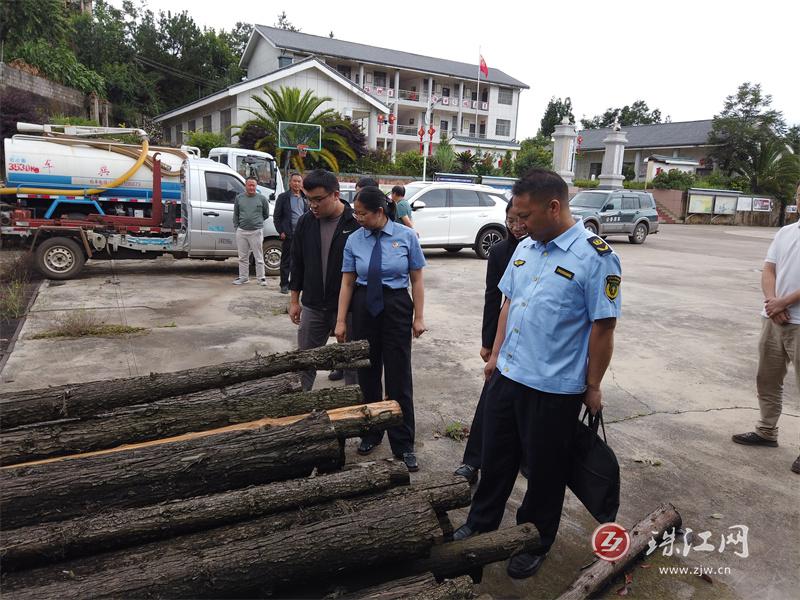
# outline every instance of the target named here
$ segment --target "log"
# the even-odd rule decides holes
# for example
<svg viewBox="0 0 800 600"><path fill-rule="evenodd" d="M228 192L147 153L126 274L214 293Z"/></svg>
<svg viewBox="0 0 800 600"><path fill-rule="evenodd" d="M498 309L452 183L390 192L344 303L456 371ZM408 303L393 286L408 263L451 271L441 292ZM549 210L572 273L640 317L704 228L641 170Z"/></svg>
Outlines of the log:
<svg viewBox="0 0 800 600"><path fill-rule="evenodd" d="M247 382L216 390L209 390L117 409L89 419L74 419L28 425L0 432L0 465L18 464L47 458L110 448L123 444L163 438L193 431L202 431L263 418L276 418L344 407L360 403L363 396L358 386L337 387L298 393L286 394L299 379L294 373L272 378Z"/></svg>
<svg viewBox="0 0 800 600"><path fill-rule="evenodd" d="M557 600L578 600L588 598L599 592L604 588L617 576L624 573L629 567L648 547L648 541L654 536L658 539L668 530L681 527L682 520L680 515L671 503L665 503L636 524L629 532L630 540L630 548L628 552L621 560L614 562L603 560L598 560L583 572Z"/></svg>
<svg viewBox="0 0 800 600"><path fill-rule="evenodd" d="M406 490L392 490L382 493L384 497L393 497L398 494L407 493L420 494L429 502L439 514L460 508L468 507L471 503L471 491L469 483L462 477L449 474L426 475L415 477L410 488Z"/></svg>
<svg viewBox="0 0 800 600"><path fill-rule="evenodd" d="M467 576L463 576L456 579L446 580L439 584L431 572L387 582L382 584L343 595L339 594L331 594L325 597L329 600L453 600L470 599L474 597L473 584L471 579Z"/></svg>
<svg viewBox="0 0 800 600"><path fill-rule="evenodd" d="M432 547L429 557L416 560L397 566L398 573L406 574L431 572L439 579L455 577L467 574L484 565L504 560L519 552L535 550L539 545L539 536L534 524L525 523L512 527L476 535L465 540L449 542Z"/></svg>
<svg viewBox="0 0 800 600"><path fill-rule="evenodd" d="M86 418L121 407L145 403L164 398L276 375L310 368L329 369L335 365L368 358L368 341L360 341L341 344L333 344L308 350L279 353L238 361L168 373L154 373L144 376L70 384L41 389L0 393L0 413L2 417L0 428L7 429L38 422L52 421L67 418Z"/></svg>
<svg viewBox="0 0 800 600"><path fill-rule="evenodd" d="M409 473L401 461L383 460L358 465L333 474L274 483L200 497L170 501L149 506L108 512L54 523L39 524L3 532L0 548L0 562L4 571L12 571L117 549L221 526L292 509L298 509L330 501L381 491L397 485L408 485Z"/></svg>
<svg viewBox="0 0 800 600"><path fill-rule="evenodd" d="M338 468L344 463L344 454L326 413L318 412L283 427L266 427L228 431L157 444L147 442L136 448L94 455L81 455L77 458L52 459L46 463L0 468L0 516L6 529L88 515L96 512L140 506L171 499L191 497L280 480L306 476L315 468Z"/></svg>
<svg viewBox="0 0 800 600"><path fill-rule="evenodd" d="M281 427L293 424L308 417L312 413L278 418L266 418L227 426L211 430L188 433L172 437L124 445L108 449L57 457L0 467L0 474L5 470L100 456L104 456L178 442L193 440L224 433L261 429L271 427ZM399 424L402 420L402 411L397 401L383 401L364 405L351 406L325 411L329 418L335 435L342 439L359 436L370 429L385 428Z"/></svg>
<svg viewBox="0 0 800 600"><path fill-rule="evenodd" d="M474 598L474 586L471 578L465 575L454 579L446 579L435 588L424 590L417 594L409 596L409 600L468 600Z"/></svg>
<svg viewBox="0 0 800 600"><path fill-rule="evenodd" d="M301 582L323 581L344 571L359 570L409 557L425 555L438 531L436 516L430 505L422 499L405 500L395 503L379 503L367 509L317 523L213 546L176 548L147 562L140 562L122 557L117 553L84 559L81 564L68 563L70 568L59 566L7 575L4 584L4 598L47 598L73 599L165 596L171 598L235 596L263 596ZM105 563L109 568L91 570L91 562ZM21 587L20 582L35 582L30 586Z"/></svg>

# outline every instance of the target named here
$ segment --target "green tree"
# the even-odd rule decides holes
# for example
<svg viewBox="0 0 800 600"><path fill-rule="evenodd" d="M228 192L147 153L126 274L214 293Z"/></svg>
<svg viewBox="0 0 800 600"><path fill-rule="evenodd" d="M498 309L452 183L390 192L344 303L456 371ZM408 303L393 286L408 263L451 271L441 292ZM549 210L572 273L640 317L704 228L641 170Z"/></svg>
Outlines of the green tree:
<svg viewBox="0 0 800 600"><path fill-rule="evenodd" d="M601 115L597 115L589 119L581 119L582 128L589 129L597 129L611 126L618 117L619 125L626 126L631 126L652 124L662 122L661 111L658 109L650 110L646 102L642 100L638 100L631 105L626 105L621 108L609 108Z"/></svg>
<svg viewBox="0 0 800 600"><path fill-rule="evenodd" d="M654 177L652 181L652 187L659 189L673 189L685 191L695 184L695 176L691 173L683 172L677 169L671 169L668 171L663 171Z"/></svg>
<svg viewBox="0 0 800 600"><path fill-rule="evenodd" d="M38 40L46 40L51 46L59 46L67 42L72 35L72 31L69 20L69 12L65 7L63 0L3 0L0 4L0 40L4 41L4 51L7 55L26 42Z"/></svg>
<svg viewBox="0 0 800 600"><path fill-rule="evenodd" d="M800 155L800 125L794 125L788 129L787 133L785 138L787 143L792 149L793 153Z"/></svg>
<svg viewBox="0 0 800 600"><path fill-rule="evenodd" d="M452 172L453 169L456 163L456 154L447 136L443 134L433 154L438 167L443 172Z"/></svg>
<svg viewBox="0 0 800 600"><path fill-rule="evenodd" d="M538 136L534 138L527 138L520 143L521 147L514 162L514 170L517 177L522 177L530 170L534 168L540 168L551 169L553 161L552 150L550 146L549 138Z"/></svg>
<svg viewBox="0 0 800 600"><path fill-rule="evenodd" d="M226 146L227 142L224 135L210 132L193 131L190 132L186 143L190 146L195 146L199 148L203 157L208 157L209 151L213 148Z"/></svg>
<svg viewBox="0 0 800 600"><path fill-rule="evenodd" d="M282 13L278 15L278 19L274 26L278 28L294 32L299 32L302 30L300 28L295 26L289 21L285 11L282 11Z"/></svg>
<svg viewBox="0 0 800 600"><path fill-rule="evenodd" d="M394 172L399 175L403 175L415 177L421 177L423 168L424 157L417 151L409 150L411 151L401 152L397 153L394 162ZM428 168L430 173L430 162Z"/></svg>
<svg viewBox="0 0 800 600"><path fill-rule="evenodd" d="M495 157L493 153L489 152L484 153L477 151L475 164L473 168L475 174L482 176L487 175L493 175L497 172L494 166L495 161Z"/></svg>
<svg viewBox="0 0 800 600"><path fill-rule="evenodd" d="M800 178L799 156L793 153L791 145L791 135L787 135L786 126L781 112L771 108L772 100L771 96L762 92L760 84L746 82L740 85L736 93L727 97L722 111L714 117L708 143L713 144L712 155L718 161L723 172L730 176L740 176L745 179L751 192L772 194L784 204L793 198L794 190Z"/></svg>
<svg viewBox="0 0 800 600"><path fill-rule="evenodd" d="M561 123L564 117L569 118L569 123L574 124L575 120L572 110L571 98L567 97L563 100L560 98L551 97L540 123L539 136L550 137L554 132L555 126Z"/></svg>
<svg viewBox="0 0 800 600"><path fill-rule="evenodd" d="M502 160L501 171L502 175L508 177L513 177L515 172L514 169L514 163L511 151L507 150Z"/></svg>
<svg viewBox="0 0 800 600"><path fill-rule="evenodd" d="M474 166L476 162L476 157L469 149L455 155L455 172L458 173L468 174L473 172Z"/></svg>
<svg viewBox="0 0 800 600"><path fill-rule="evenodd" d="M260 106L260 110L247 109L254 117L236 129L240 131L250 125L255 125L264 129L266 133L256 144L256 149L272 153L280 163L281 159L288 166L291 152L277 148L278 122L283 121L321 125L322 129L322 150L318 152L309 152L305 161L297 155L293 156L295 167L299 170L304 170L306 160L312 164L323 164L337 173L340 169L334 150L342 153L353 161L357 161L357 155L341 134L337 133L334 127L344 125L344 120L332 109L321 110L323 103L331 101L329 97L318 97L309 89L301 94L301 89L281 86L279 92L267 86L262 89L266 97L254 96L250 97Z"/></svg>

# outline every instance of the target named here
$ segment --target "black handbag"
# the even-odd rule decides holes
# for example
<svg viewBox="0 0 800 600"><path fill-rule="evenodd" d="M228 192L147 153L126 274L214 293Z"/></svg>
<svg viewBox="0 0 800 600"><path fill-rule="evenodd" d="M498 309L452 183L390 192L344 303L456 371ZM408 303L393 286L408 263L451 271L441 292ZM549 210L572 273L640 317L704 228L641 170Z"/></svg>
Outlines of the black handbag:
<svg viewBox="0 0 800 600"><path fill-rule="evenodd" d="M615 454L607 444L602 411L592 416L587 408L584 413L582 419L578 422L572 449L572 466L567 485L597 521L603 523L615 521L620 504L620 478L619 465ZM599 436L597 429L602 426L603 438ZM585 423L588 414L588 424Z"/></svg>

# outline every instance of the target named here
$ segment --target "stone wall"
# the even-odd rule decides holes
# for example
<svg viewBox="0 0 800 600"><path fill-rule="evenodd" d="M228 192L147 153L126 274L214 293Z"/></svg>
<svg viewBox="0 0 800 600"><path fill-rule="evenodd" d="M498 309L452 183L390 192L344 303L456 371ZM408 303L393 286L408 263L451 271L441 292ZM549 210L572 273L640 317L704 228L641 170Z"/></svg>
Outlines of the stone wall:
<svg viewBox="0 0 800 600"><path fill-rule="evenodd" d="M59 114L70 116L77 116L96 119L101 125L108 125L108 117L111 105L106 101L97 99L95 95L87 96L80 91L57 83L10 66L4 63L0 63L0 91L5 92L14 91L29 95L34 109L38 110L42 115L43 121L50 115Z"/></svg>

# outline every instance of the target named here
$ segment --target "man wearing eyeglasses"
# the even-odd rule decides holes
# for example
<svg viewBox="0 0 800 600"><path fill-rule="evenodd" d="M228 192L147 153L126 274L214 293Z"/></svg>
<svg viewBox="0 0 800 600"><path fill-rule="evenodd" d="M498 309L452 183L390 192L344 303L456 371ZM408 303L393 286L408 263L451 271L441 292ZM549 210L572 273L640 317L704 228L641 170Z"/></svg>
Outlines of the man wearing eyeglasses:
<svg viewBox="0 0 800 600"><path fill-rule="evenodd" d="M339 184L335 174L318 168L307 175L302 183L310 209L297 221L291 251L291 262L289 318L298 326L298 346L301 350L325 346L331 331L335 328L342 275L343 252L348 236L360 226L354 218L352 208L339 198ZM300 374L304 391L311 390L317 373L312 368ZM345 371L345 383L356 384L356 373Z"/></svg>

